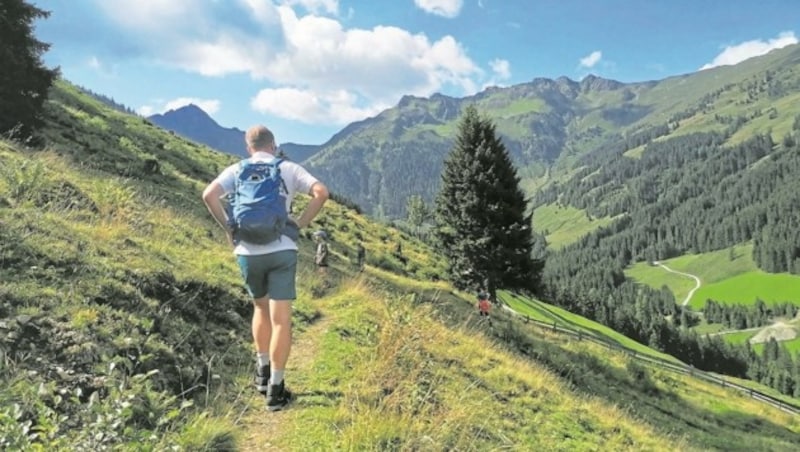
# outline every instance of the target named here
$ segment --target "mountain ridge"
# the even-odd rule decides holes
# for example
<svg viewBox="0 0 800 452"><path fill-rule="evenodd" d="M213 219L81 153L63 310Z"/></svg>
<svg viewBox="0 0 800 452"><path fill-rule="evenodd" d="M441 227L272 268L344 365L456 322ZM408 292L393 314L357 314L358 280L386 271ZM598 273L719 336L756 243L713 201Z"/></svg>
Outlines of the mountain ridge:
<svg viewBox="0 0 800 452"><path fill-rule="evenodd" d="M667 77L660 80L627 83L590 75L577 82L564 76L553 79L539 77L526 82L506 87L491 87L471 96L457 98L436 94L429 97L403 96L396 106L385 110L373 117L349 125L321 146L318 153L308 159L308 164L330 180L332 189L362 205L367 212L401 219L405 213L405 199L413 193L405 189L407 165L398 164L400 157L417 162L421 173L415 182L425 200L431 202L436 191L442 163L455 135L455 123L465 104L474 104L495 122L498 132L521 173L523 185L530 190L546 182L548 177L564 175L573 170L577 158L636 134L653 134L649 131L673 125L665 134L674 136L691 132L688 119L703 119L710 131L716 127L706 119L715 117L710 108L719 108L721 113L729 114L730 106L711 107L713 98L728 95L733 88L772 71L776 74L790 74L794 61L800 61L800 45L794 45L730 66L723 66L692 73ZM345 175L351 168L359 177ZM753 110L744 103L739 109ZM393 170L394 165L404 170Z"/></svg>
<svg viewBox="0 0 800 452"><path fill-rule="evenodd" d="M244 158L248 156L244 142L245 132L237 128L227 128L220 125L206 112L200 106L190 104L158 114L151 115L146 118L158 126L200 143L204 144L214 149ZM280 143L280 148L287 156L293 160L300 162L311 156L320 148L316 145L307 145L292 143Z"/></svg>

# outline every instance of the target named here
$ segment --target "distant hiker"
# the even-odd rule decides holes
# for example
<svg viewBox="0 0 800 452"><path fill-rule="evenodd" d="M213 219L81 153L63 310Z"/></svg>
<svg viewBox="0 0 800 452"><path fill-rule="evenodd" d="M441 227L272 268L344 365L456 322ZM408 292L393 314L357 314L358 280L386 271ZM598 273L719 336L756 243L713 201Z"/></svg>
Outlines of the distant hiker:
<svg viewBox="0 0 800 452"><path fill-rule="evenodd" d="M273 133L264 126L253 126L246 132L245 140L249 158L228 167L204 189L202 198L212 216L224 230L236 256L247 290L253 298L254 309L251 327L257 355L255 382L256 389L266 396L267 410L272 411L281 410L293 397L285 386L284 375L291 346L291 305L296 296L295 282L299 229L308 227L329 197L328 188L300 165L275 157L276 147ZM288 217L293 199L297 193L307 193L312 197L304 212L296 220ZM223 197L231 201L228 207L223 204Z"/></svg>
<svg viewBox="0 0 800 452"><path fill-rule="evenodd" d="M490 307L491 309L491 304L489 299L489 295L484 290L480 290L477 295L477 299L478 301L477 305L480 317L489 317Z"/></svg>
<svg viewBox="0 0 800 452"><path fill-rule="evenodd" d="M357 245L356 249L357 259L357 263L359 270L359 271L363 271L365 267L365 254L366 252L364 247L362 243L360 241Z"/></svg>
<svg viewBox="0 0 800 452"><path fill-rule="evenodd" d="M328 266L328 257L329 253L327 241L327 235L325 231L319 230L314 233L314 239L317 245L315 255L315 263L321 273L325 274Z"/></svg>

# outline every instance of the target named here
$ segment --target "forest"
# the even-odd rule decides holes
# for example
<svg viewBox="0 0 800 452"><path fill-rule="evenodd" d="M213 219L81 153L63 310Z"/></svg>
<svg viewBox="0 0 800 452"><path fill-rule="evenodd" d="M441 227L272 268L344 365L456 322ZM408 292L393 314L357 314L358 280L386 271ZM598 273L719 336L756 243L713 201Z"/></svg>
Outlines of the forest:
<svg viewBox="0 0 800 452"><path fill-rule="evenodd" d="M639 159L621 158L621 154L641 141L620 142L585 157L583 169L566 183L554 184L538 193L533 200L534 207L551 203L575 206L595 217L611 217L615 219L609 226L598 229L572 244L548 253L542 279L542 295L544 299L607 325L633 338L677 357L701 369L757 380L788 394L800 397L800 362L780 347L769 345L766 353L756 354L748 344L735 346L725 342L718 336L701 336L690 330L668 290L655 290L626 279L623 269L636 262L661 260L689 253L702 253L752 241L754 260L763 271L800 274L800 198L796 186L800 171L800 153L796 138L800 122L795 121L794 131L778 144L768 135L757 135L736 145L725 144L734 131L689 134L662 141L649 141ZM764 322L765 311L742 314L719 314L738 324L753 325ZM654 130L652 136L660 135L664 130Z"/></svg>

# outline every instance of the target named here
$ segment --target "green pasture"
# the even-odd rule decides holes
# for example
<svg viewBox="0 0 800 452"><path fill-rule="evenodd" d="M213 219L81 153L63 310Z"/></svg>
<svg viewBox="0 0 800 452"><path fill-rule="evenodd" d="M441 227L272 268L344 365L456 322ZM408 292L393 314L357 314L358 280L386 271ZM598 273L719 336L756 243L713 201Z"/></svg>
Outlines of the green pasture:
<svg viewBox="0 0 800 452"><path fill-rule="evenodd" d="M742 331L731 333L726 334L722 334L721 336L727 343L738 345L743 344L759 332L756 330L752 330L750 331Z"/></svg>
<svg viewBox="0 0 800 452"><path fill-rule="evenodd" d="M661 267L647 263L639 263L629 268L625 272L626 276L640 283L658 289L666 285L671 290L675 297L676 303L680 304L686 297L691 289L695 287L695 280L686 276L667 271Z"/></svg>
<svg viewBox="0 0 800 452"><path fill-rule="evenodd" d="M554 324L562 328L580 332L635 351L645 355L677 363L681 362L672 356L657 351L633 340L603 325L555 306L504 291L500 291L497 296L519 315L528 317L533 320Z"/></svg>
<svg viewBox="0 0 800 452"><path fill-rule="evenodd" d="M690 302L690 306L695 309L701 309L707 299L711 299L732 304L750 304L759 299L770 305L788 301L796 302L800 301L800 276L782 273L778 274L772 274L761 271L753 271L733 277L727 280L703 286L696 292Z"/></svg>
<svg viewBox="0 0 800 452"><path fill-rule="evenodd" d="M555 248L559 248L576 241L581 237L600 227L611 224L612 218L592 218L583 210L568 206L560 206L551 204L539 207L533 211L533 221L534 229L540 233L545 233L548 246Z"/></svg>
<svg viewBox="0 0 800 452"><path fill-rule="evenodd" d="M753 244L749 243L708 253L686 255L660 262L673 270L694 275L700 278L702 285L694 294L689 304L691 308L697 310L701 309L707 299L713 299L721 302L749 304L759 298L769 304L787 301L800 302L800 276L783 273L773 274L759 270L752 258ZM628 277L654 288L660 288L665 285L672 291L678 304L686 297L695 284L694 279L670 272L646 262L640 262L632 266L625 272Z"/></svg>

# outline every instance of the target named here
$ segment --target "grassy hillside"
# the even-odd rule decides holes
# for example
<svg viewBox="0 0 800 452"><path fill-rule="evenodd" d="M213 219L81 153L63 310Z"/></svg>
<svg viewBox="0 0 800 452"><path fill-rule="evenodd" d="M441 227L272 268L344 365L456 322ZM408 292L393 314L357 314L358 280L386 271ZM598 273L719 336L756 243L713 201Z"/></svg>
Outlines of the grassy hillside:
<svg viewBox="0 0 800 452"><path fill-rule="evenodd" d="M612 220L608 218L593 218L585 211L570 206L546 205L535 209L533 213L533 228L546 237L548 247L559 248L574 242L595 229L610 224Z"/></svg>
<svg viewBox="0 0 800 452"><path fill-rule="evenodd" d="M521 319L496 312L492 328L473 315L471 302L444 290L447 286L394 276L385 281L383 273L369 271L366 276L342 281L333 294L318 301L322 316L313 328L313 337L304 337L303 351L312 350L311 355L303 355L292 371L298 373L298 389L303 396L296 408L283 413L278 425L261 415L258 404L252 403L243 417L247 430L243 448L256 451L266 443L277 450L338 449L481 450L507 448L514 450L594 450L609 447L615 450L745 450L748 446L767 451L797 446L798 419L764 407L723 389L636 364L624 355L612 353L591 343L566 340L563 336L531 331ZM754 437L743 433L750 422L756 422L777 437ZM752 410L770 417L758 421L738 410Z"/></svg>
<svg viewBox="0 0 800 452"><path fill-rule="evenodd" d="M665 354L637 342L603 325L567 311L561 308L537 300L506 292L502 292L497 296L516 313L527 318L555 325L558 328L563 328L573 331L579 331L587 336L591 336L647 356L673 362L680 363L676 358Z"/></svg>
<svg viewBox="0 0 800 452"><path fill-rule="evenodd" d="M686 255L661 262L673 270L694 275L700 278L702 285L692 296L688 306L694 309L701 309L707 299L713 299L721 302L750 304L760 299L770 304L788 301L800 303L800 276L788 274L771 274L758 269L752 259L752 244L748 244L714 252ZM694 280L665 270L660 267L642 262L634 265L626 270L626 276L655 288L659 288L665 285L673 292L677 301L681 302L695 285Z"/></svg>
<svg viewBox="0 0 800 452"><path fill-rule="evenodd" d="M599 450L789 450L800 446L800 419L723 388L651 368L591 344L531 329L520 319L495 308L492 327L477 321L471 297L437 280L445 264L421 242L330 202L316 226L329 231L333 258L329 285L311 269L309 230L300 241L299 298L295 305L296 342L286 378L299 397L292 409L268 416L250 385L253 359L249 330L251 310L229 248L200 201L200 190L232 158L166 133L139 118L109 110L62 81L47 104L46 147L35 150L0 141L0 409L0 449L13 450L481 450L496 449ZM351 258L357 239L367 246L367 272L356 273ZM595 326L552 309L547 311L590 329ZM402 256L393 254L397 243L402 243Z"/></svg>

